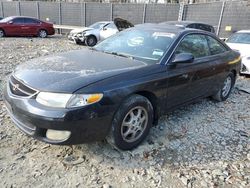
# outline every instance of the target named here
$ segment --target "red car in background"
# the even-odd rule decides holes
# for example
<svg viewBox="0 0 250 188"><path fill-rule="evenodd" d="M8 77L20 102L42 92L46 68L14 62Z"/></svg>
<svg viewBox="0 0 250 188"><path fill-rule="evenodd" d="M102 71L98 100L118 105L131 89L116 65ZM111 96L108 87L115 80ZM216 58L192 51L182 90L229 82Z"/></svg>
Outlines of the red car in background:
<svg viewBox="0 0 250 188"><path fill-rule="evenodd" d="M0 21L0 37L9 36L37 36L43 38L47 37L48 35L52 35L56 33L53 27L53 24L42 21L35 18L19 16L10 16L12 17L7 17L1 20Z"/></svg>

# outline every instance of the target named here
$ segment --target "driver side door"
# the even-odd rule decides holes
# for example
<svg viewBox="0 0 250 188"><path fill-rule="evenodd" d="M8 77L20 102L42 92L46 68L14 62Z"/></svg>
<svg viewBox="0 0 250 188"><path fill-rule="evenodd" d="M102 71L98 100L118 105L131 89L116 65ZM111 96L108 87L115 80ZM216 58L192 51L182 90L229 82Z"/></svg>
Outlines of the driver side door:
<svg viewBox="0 0 250 188"><path fill-rule="evenodd" d="M194 57L194 61L191 63L182 63L169 66L168 75L169 73L167 96L167 103L166 105L168 109L170 109L183 104L191 101L206 94L208 86L207 84L210 78L211 74L211 70L213 65L209 61L210 52L208 44L205 35L199 34L189 34L184 37L179 44L175 50L172 58L173 60L176 54L185 53L191 53Z"/></svg>
<svg viewBox="0 0 250 188"><path fill-rule="evenodd" d="M100 40L103 40L119 32L115 24L114 23L110 23L106 25L100 30Z"/></svg>

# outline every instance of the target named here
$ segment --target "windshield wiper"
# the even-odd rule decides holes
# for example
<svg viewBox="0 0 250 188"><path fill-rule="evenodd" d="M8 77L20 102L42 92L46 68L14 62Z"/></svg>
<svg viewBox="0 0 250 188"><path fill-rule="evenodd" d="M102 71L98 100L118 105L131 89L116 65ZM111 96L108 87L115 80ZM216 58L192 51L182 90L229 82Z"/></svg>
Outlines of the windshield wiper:
<svg viewBox="0 0 250 188"><path fill-rule="evenodd" d="M119 56L127 58L134 59L133 57L127 54L126 54L115 52L104 51L102 52L106 53Z"/></svg>

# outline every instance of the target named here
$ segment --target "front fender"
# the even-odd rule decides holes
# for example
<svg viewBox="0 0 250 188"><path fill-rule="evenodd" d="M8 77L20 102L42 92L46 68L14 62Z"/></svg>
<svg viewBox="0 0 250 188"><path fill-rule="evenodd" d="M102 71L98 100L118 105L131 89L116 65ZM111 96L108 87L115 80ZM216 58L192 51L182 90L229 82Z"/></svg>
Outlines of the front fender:
<svg viewBox="0 0 250 188"><path fill-rule="evenodd" d="M95 31L87 31L84 35L84 37L87 37L91 35L95 36L98 42L100 40L100 36L99 32Z"/></svg>

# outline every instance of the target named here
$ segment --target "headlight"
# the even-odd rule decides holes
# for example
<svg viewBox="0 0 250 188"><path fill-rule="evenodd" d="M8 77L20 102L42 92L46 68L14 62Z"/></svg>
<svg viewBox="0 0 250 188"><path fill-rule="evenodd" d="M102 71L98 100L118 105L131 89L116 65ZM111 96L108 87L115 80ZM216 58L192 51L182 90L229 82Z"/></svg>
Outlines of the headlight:
<svg viewBox="0 0 250 188"><path fill-rule="evenodd" d="M103 95L104 94L75 94L73 95L72 95L68 102L66 106L67 108L83 106L89 105L100 101L102 99Z"/></svg>
<svg viewBox="0 0 250 188"><path fill-rule="evenodd" d="M89 105L100 101L102 99L103 95L104 94L70 94L56 93L44 92L40 92L36 98L36 101L41 104L47 106L51 107L64 108L69 108L83 106Z"/></svg>

